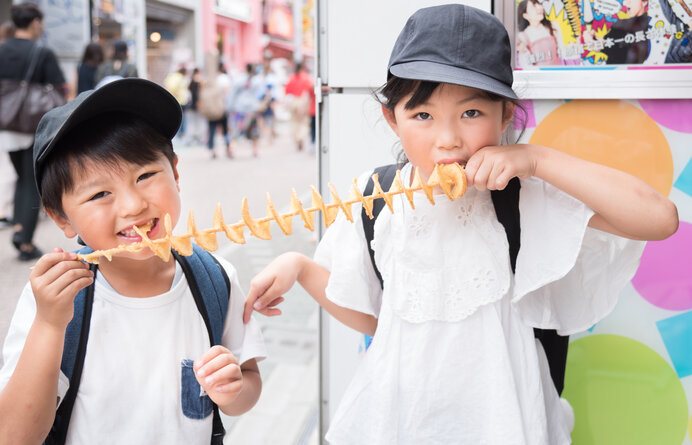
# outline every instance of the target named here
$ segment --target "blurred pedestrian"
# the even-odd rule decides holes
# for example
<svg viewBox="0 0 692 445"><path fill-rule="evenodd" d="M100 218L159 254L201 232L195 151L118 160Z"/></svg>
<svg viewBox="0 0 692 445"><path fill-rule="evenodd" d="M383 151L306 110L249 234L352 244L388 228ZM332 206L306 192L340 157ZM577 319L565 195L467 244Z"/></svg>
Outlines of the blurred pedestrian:
<svg viewBox="0 0 692 445"><path fill-rule="evenodd" d="M16 28L11 20L8 20L0 24L0 43L4 42L7 38L14 37L15 30Z"/></svg>
<svg viewBox="0 0 692 445"><path fill-rule="evenodd" d="M285 86L285 91L287 104L290 114L290 120L292 136L298 150L302 150L305 138L307 137L310 129L310 92L313 88L313 84L307 72L305 72L302 63L297 63L294 71L289 78Z"/></svg>
<svg viewBox="0 0 692 445"><path fill-rule="evenodd" d="M100 64L95 75L96 88L115 80L131 77L138 77L138 72L136 66L128 61L128 46L124 41L118 40L113 45L113 55L111 59Z"/></svg>
<svg viewBox="0 0 692 445"><path fill-rule="evenodd" d="M226 149L226 155L230 158L233 156L231 143L231 137L228 127L228 114L226 110L226 98L230 91L231 82L222 63L218 65L218 73L213 73L211 78L201 85L198 110L208 121L208 131L207 146L213 159L217 157L214 148L216 128L220 127L224 138Z"/></svg>
<svg viewBox="0 0 692 445"><path fill-rule="evenodd" d="M275 122L275 113L274 109L277 98L277 90L278 78L274 72L271 64L272 56L270 51L264 58L263 68L262 73L264 94L260 97L259 112L260 133L268 136L271 145L276 137Z"/></svg>
<svg viewBox="0 0 692 445"><path fill-rule="evenodd" d="M80 63L77 70L77 95L88 90L94 89L96 85L95 77L97 69L104 59L103 50L99 42L91 42L86 46Z"/></svg>
<svg viewBox="0 0 692 445"><path fill-rule="evenodd" d="M231 94L230 107L232 114L232 126L234 139L244 138L251 142L253 155L258 156L258 143L259 135L258 114L259 100L263 93L263 82L261 78L255 71L255 65L248 63L244 75L239 76L233 84L233 88Z"/></svg>
<svg viewBox="0 0 692 445"><path fill-rule="evenodd" d="M0 147L0 228L6 228L12 226L12 221L10 208L12 205L16 176L11 164L8 153ZM9 38L14 36L15 27L10 19L0 25L0 44Z"/></svg>
<svg viewBox="0 0 692 445"><path fill-rule="evenodd" d="M183 65L179 69L168 74L164 80L163 85L175 98L183 111L186 108L189 100L189 94L187 78L186 79L187 70ZM187 128L187 120L184 112L181 124L174 140L183 138Z"/></svg>
<svg viewBox="0 0 692 445"><path fill-rule="evenodd" d="M14 36L4 41L0 46L0 79L22 80L27 74L34 55L36 59L36 66L30 79L31 83L51 84L64 95L66 91L65 79L54 53L46 47L37 43L44 31L43 13L35 3L23 3L11 6L11 17L16 29ZM40 202L35 183L32 160L32 151L33 135L0 129L0 149L9 151L9 156L17 175L14 197L13 215L14 231L12 243L19 253L19 260L28 261L40 257L43 253L32 243L40 208Z"/></svg>
<svg viewBox="0 0 692 445"><path fill-rule="evenodd" d="M200 68L194 68L188 85L189 96L190 100L187 108L185 111L188 123L185 138L187 144L199 144L203 142L205 128L205 121L198 111L199 97L200 88L202 80L202 74Z"/></svg>

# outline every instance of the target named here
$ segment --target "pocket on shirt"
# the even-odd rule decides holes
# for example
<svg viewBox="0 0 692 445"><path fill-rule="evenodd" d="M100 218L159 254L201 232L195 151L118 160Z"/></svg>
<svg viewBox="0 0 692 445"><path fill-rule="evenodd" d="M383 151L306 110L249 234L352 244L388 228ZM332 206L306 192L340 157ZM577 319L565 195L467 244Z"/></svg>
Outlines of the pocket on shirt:
<svg viewBox="0 0 692 445"><path fill-rule="evenodd" d="M193 419L204 419L212 413L213 403L207 394L203 393L202 389L197 380L193 368L193 360L187 359L181 360L181 403L183 414L187 417Z"/></svg>

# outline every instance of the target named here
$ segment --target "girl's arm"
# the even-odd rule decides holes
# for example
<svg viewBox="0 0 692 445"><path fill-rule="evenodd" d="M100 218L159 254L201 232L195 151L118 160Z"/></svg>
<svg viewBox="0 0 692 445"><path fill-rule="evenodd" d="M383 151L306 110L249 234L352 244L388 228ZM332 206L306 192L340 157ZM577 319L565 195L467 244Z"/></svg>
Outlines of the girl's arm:
<svg viewBox="0 0 692 445"><path fill-rule="evenodd" d="M377 320L374 316L340 306L330 301L326 296L325 291L330 274L328 270L324 268L307 256L294 252L289 252L279 256L252 280L245 304L244 322L248 322L253 309L268 316L277 315L282 312L274 306L284 300L282 295L290 289L296 281L314 298L317 303L336 319L355 330L369 335L373 335L377 326Z"/></svg>
<svg viewBox="0 0 692 445"><path fill-rule="evenodd" d="M57 406L57 388L66 327L73 315L73 301L78 291L93 282L93 274L83 262L77 261L74 253L56 250L41 257L32 271L30 280L37 307L36 315L29 331L22 351L10 380L0 394L0 443L15 444L42 443L53 424Z"/></svg>
<svg viewBox="0 0 692 445"><path fill-rule="evenodd" d="M643 240L662 240L675 233L678 227L677 207L671 201L645 182L629 174L610 167L580 159L554 149L536 145L518 145L485 147L474 154L466 165L470 183L481 189L502 189L512 177L526 178L532 176L542 179L581 201L596 213L589 222L590 227L632 239Z"/></svg>

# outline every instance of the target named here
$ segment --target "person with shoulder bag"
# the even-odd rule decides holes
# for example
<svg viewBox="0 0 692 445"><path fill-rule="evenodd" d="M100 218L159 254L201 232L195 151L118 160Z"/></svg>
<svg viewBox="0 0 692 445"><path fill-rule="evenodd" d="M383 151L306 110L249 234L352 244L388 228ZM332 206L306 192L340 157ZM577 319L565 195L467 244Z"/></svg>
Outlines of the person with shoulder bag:
<svg viewBox="0 0 692 445"><path fill-rule="evenodd" d="M37 223L40 203L36 188L32 167L32 152L33 134L40 119L44 113L57 106L64 104L66 88L64 76L52 51L38 42L44 30L43 13L35 3L24 3L11 6L11 16L16 29L14 37L8 39L0 45L0 149L8 151L17 176L14 198L14 232L11 242L19 252L19 261L29 261L39 257L43 254L32 242Z"/></svg>

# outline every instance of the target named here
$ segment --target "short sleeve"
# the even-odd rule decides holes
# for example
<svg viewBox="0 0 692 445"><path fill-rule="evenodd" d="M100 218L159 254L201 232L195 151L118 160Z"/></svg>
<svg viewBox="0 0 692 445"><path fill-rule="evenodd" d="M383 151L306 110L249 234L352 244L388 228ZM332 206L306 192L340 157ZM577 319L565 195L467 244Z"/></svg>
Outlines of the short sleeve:
<svg viewBox="0 0 692 445"><path fill-rule="evenodd" d="M23 349L30 329L36 314L36 303L29 283L27 283L23 289L14 312L4 343L2 353L3 365L0 371L0 391L5 388L11 377L14 372ZM58 392L57 397L61 401L65 395L69 387L69 379L60 371L58 379Z"/></svg>
<svg viewBox="0 0 692 445"><path fill-rule="evenodd" d="M568 335L588 329L612 311L620 293L635 274L645 243L631 240L589 228L588 224L594 212L576 199L545 182L535 178L522 181L520 201L521 227L521 247L518 255L513 294L513 305L526 324L545 329L557 329L561 335Z"/></svg>
<svg viewBox="0 0 692 445"><path fill-rule="evenodd" d="M243 313L246 295L243 291L239 283L237 273L234 267L225 259L215 256L218 261L225 269L231 284L230 300L222 340L222 344L229 349L241 364L253 358L259 361L266 358L266 349L260 327L257 321L252 317L249 323L243 324Z"/></svg>
<svg viewBox="0 0 692 445"><path fill-rule="evenodd" d="M326 295L329 300L340 306L378 317L381 305L382 289L374 270L367 246L361 216L362 204L353 204L352 208L353 222L349 221L341 211L335 221L326 231L315 252L314 258L316 262L330 271L330 275L326 290ZM358 187L363 191L370 175L370 171L358 178Z"/></svg>

